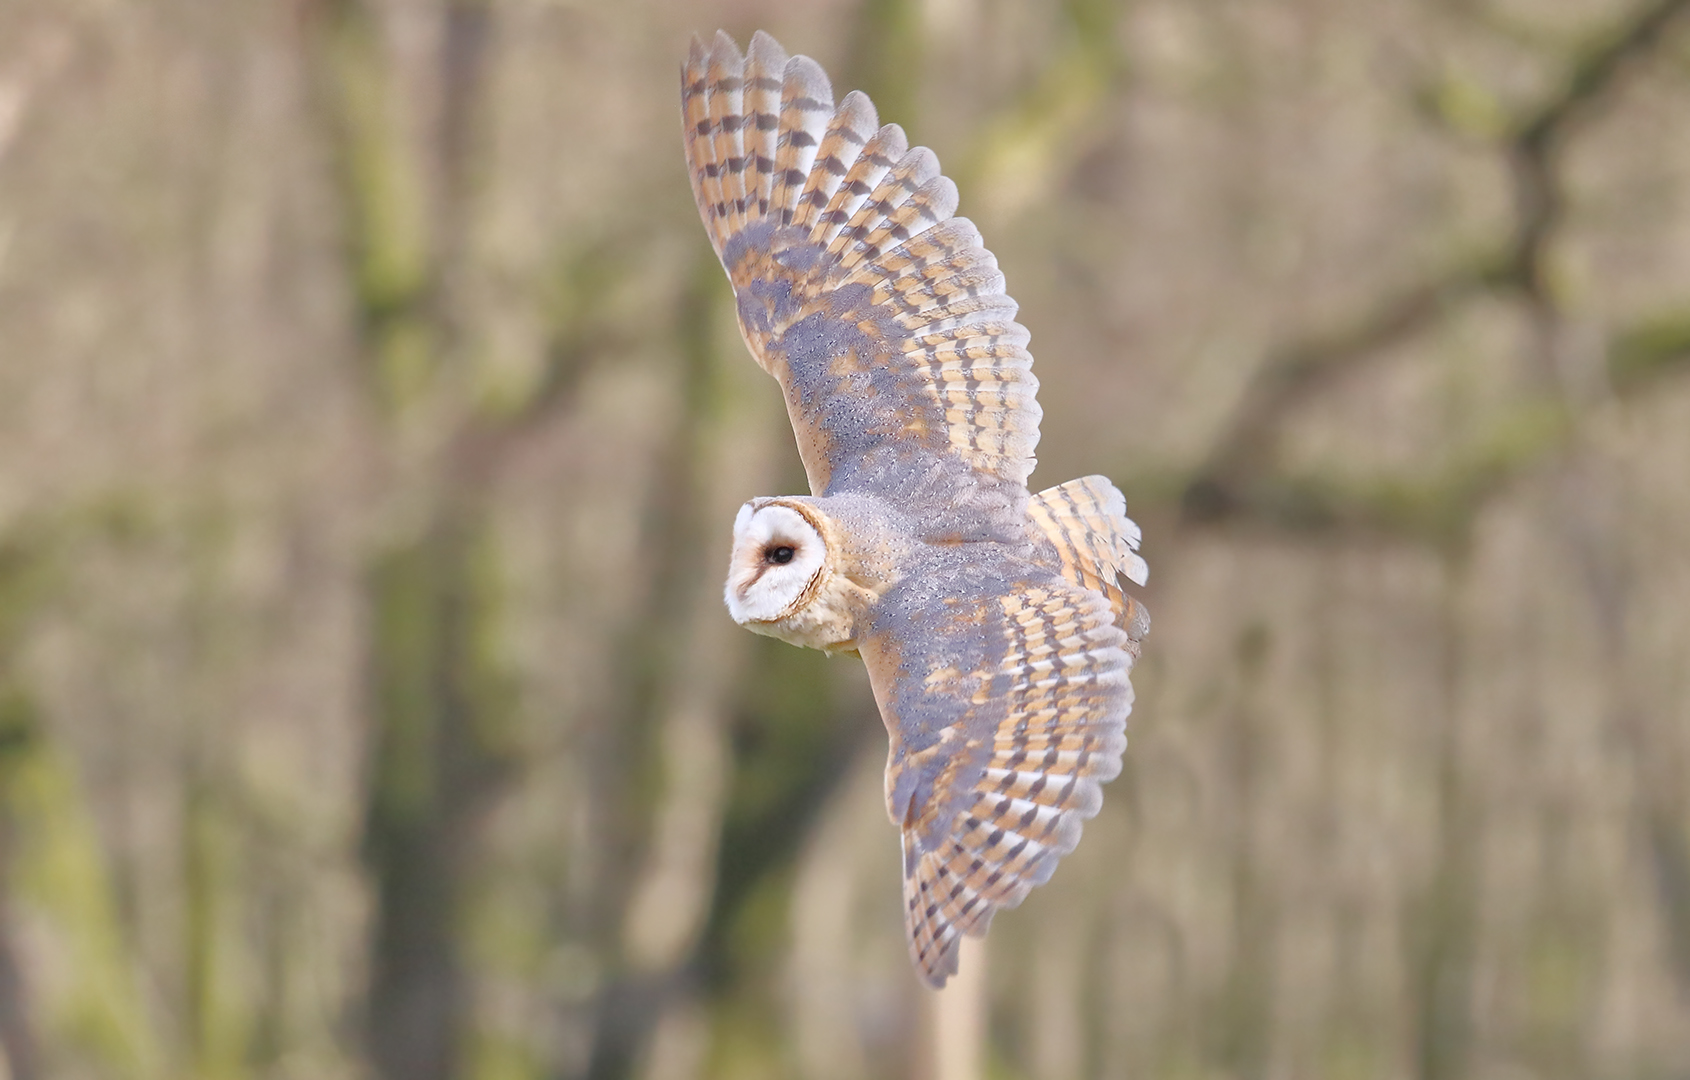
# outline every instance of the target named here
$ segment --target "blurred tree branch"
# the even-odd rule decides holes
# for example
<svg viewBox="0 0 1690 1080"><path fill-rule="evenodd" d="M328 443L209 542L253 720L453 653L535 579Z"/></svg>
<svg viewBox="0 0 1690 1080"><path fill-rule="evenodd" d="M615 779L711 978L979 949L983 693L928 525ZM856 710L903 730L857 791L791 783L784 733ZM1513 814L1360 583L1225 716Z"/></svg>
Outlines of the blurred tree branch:
<svg viewBox="0 0 1690 1080"><path fill-rule="evenodd" d="M1258 368L1196 475L1186 482L1181 500L1184 519L1196 525L1248 520L1299 531L1359 524L1369 530L1426 534L1428 511L1445 526L1466 521L1471 506L1497 487L1496 481L1537 459L1536 453L1512 458L1511 468L1453 466L1451 483L1419 483L1420 495L1407 501L1421 508L1403 514L1403 484L1387 482L1378 490L1347 497L1332 486L1272 471L1279 439L1293 413L1335 381L1379 358L1386 350L1431 328L1453 306L1485 294L1518 293L1537 306L1552 302L1544 268L1544 251L1564 212L1558 169L1560 150L1573 127L1613 89L1624 71L1659 46L1673 20L1690 7L1690 0L1660 0L1638 12L1573 62L1558 92L1513 124L1503 146L1514 176L1514 220L1511 236L1492 250L1448 268L1385 299L1350 326L1294 342L1272 351ZM1676 368L1690 342L1690 324L1670 319L1617 334L1610 355L1609 373L1616 386L1632 386ZM1448 498L1446 508L1431 505Z"/></svg>
<svg viewBox="0 0 1690 1080"><path fill-rule="evenodd" d="M1181 499L1185 518L1198 524L1251 515L1251 505L1265 511L1272 501L1259 503L1254 491L1274 481L1263 474L1287 419L1301 405L1341 375L1380 355L1387 347L1410 338L1432 325L1451 305L1483 289L1500 277L1501 260L1485 259L1452 270L1390 298L1356 324L1326 336L1296 342L1271 354L1251 379L1240 402L1195 478L1189 481ZM1270 521L1279 515L1267 513Z"/></svg>
<svg viewBox="0 0 1690 1080"><path fill-rule="evenodd" d="M1506 146L1516 178L1516 223L1507 272L1501 282L1534 294L1547 295L1550 288L1544 277L1543 254L1549 238L1565 213L1558 154L1575 127L1615 87L1625 70L1657 49L1672 21L1690 7L1688 0L1657 0L1620 25L1573 62L1560 91L1517 124Z"/></svg>
<svg viewBox="0 0 1690 1080"><path fill-rule="evenodd" d="M1439 546L1460 542L1485 504L1513 480L1572 443L1579 429L1560 395L1545 393L1516 403L1477 437L1449 452L1434 472L1350 480L1312 471L1259 470L1223 486L1185 490L1186 514L1203 525L1227 521L1258 524L1293 533L1327 533L1413 540ZM1608 346L1607 380L1618 398L1634 398L1672 374L1690 371L1690 318L1665 317L1625 328L1613 335Z"/></svg>

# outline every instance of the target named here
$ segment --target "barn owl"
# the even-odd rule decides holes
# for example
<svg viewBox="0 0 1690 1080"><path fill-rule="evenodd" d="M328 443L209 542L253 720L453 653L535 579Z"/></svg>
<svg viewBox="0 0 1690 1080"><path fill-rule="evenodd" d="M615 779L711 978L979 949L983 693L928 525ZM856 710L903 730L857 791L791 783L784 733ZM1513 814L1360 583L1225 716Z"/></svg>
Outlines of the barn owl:
<svg viewBox="0 0 1690 1080"><path fill-rule="evenodd" d="M1143 586L1148 572L1122 495L1103 477L1090 476L1029 494L1040 415L1027 341L995 260L968 219L954 217L958 192L928 148L910 147L900 126L880 124L870 99L854 91L836 105L824 69L759 31L745 55L720 31L710 46L695 38L682 73L684 142L693 191L712 244L732 282L742 334L756 361L781 384L812 495L754 498L736 516L725 601L736 623L787 642L862 657L890 740L885 789L888 814L901 832L906 936L916 972L936 990L955 972L961 935L983 936L997 909L1017 905L1078 842L1083 822L1099 811L1102 785L1119 773L1132 694L1129 676L1149 624L1146 609L1123 589L1121 577Z"/></svg>

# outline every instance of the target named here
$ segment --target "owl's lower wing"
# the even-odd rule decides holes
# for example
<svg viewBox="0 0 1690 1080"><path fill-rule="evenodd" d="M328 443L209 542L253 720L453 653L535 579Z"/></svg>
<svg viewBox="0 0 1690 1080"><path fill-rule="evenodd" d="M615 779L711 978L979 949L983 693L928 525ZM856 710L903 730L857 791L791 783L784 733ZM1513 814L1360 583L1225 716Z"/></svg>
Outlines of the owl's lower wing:
<svg viewBox="0 0 1690 1080"><path fill-rule="evenodd" d="M758 32L746 57L720 32L709 49L696 39L682 77L687 158L699 209L736 292L742 332L759 363L780 381L813 493L869 491L897 498L910 508L953 506L978 499L1011 504L1018 519L1038 437L1039 411L1025 332L996 263L971 222L953 217L958 195L928 148L910 148L897 125L880 126L869 98L854 91L835 108L826 74L807 56L788 58L772 38Z"/></svg>
<svg viewBox="0 0 1690 1080"><path fill-rule="evenodd" d="M931 581L911 579L883 597L874 630L859 643L891 741L886 784L889 814L903 832L905 924L912 958L921 977L937 989L955 971L960 935L983 936L996 909L1017 905L1033 887L1047 881L1060 857L1075 848L1083 823L1101 807L1101 785L1119 773L1131 700L1129 641L1106 598L1029 563L1009 573L957 574L937 589Z"/></svg>

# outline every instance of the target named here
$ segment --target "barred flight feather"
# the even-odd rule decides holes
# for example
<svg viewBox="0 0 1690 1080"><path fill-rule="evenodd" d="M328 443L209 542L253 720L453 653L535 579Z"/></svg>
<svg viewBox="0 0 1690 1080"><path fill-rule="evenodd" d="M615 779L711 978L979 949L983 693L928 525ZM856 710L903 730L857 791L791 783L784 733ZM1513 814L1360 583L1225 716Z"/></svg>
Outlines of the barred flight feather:
<svg viewBox="0 0 1690 1080"><path fill-rule="evenodd" d="M769 211L783 224L789 223L813 166L833 111L832 85L822 68L808 57L798 56L788 60L783 76L776 148L776 171L771 190Z"/></svg>
<svg viewBox="0 0 1690 1080"><path fill-rule="evenodd" d="M859 91L852 91L843 100L825 128L823 137L789 223L808 232L816 225L822 211L830 205L843 180L865 146L878 130L878 115L870 99Z"/></svg>
<svg viewBox="0 0 1690 1080"><path fill-rule="evenodd" d="M754 35L745 59L743 98L745 117L743 136L747 173L746 186L748 214L759 218L767 213L771 202L776 164L779 121L783 102L784 77L788 59L784 49L768 34L760 32Z"/></svg>

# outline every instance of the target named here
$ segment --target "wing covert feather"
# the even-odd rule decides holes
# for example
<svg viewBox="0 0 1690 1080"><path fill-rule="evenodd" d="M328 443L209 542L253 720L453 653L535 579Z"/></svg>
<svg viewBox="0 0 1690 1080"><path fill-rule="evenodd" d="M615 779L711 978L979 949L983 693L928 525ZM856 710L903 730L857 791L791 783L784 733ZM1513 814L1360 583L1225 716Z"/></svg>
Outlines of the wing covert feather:
<svg viewBox="0 0 1690 1080"><path fill-rule="evenodd" d="M982 936L998 908L1017 906L1032 888L1048 879L1060 858L1077 844L1083 822L1101 807L1101 785L1119 773L1132 694L1129 678L1134 652L1103 594L1074 586L1043 567L1012 563L1007 574L976 574L976 589L915 579L887 593L873 633L859 647L892 741L886 781L889 814L902 831L907 937L915 967L936 988L955 970L960 935Z"/></svg>

